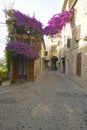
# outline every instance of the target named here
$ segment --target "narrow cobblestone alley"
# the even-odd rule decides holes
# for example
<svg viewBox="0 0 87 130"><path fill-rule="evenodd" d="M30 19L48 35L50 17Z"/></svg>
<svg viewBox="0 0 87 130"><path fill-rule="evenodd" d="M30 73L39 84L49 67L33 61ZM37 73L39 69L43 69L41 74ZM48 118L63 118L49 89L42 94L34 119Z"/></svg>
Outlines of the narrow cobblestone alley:
<svg viewBox="0 0 87 130"><path fill-rule="evenodd" d="M79 87L75 84L67 79L56 71L46 71L35 82L30 82L24 83L20 85L4 86L0 87L0 130L87 130L87 89L83 89Z"/></svg>

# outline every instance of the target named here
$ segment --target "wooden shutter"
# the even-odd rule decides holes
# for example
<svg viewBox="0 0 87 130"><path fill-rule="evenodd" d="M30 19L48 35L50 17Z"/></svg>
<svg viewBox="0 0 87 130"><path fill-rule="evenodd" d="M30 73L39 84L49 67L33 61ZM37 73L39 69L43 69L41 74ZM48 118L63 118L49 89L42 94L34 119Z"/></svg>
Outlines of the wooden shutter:
<svg viewBox="0 0 87 130"><path fill-rule="evenodd" d="M30 60L32 61L29 61L28 66L28 79L31 81L35 80L34 79L34 60Z"/></svg>
<svg viewBox="0 0 87 130"><path fill-rule="evenodd" d="M78 53L76 59L76 75L81 76L81 53Z"/></svg>
<svg viewBox="0 0 87 130"><path fill-rule="evenodd" d="M15 82L18 78L18 73L17 64L15 60L13 60L12 63L12 82Z"/></svg>

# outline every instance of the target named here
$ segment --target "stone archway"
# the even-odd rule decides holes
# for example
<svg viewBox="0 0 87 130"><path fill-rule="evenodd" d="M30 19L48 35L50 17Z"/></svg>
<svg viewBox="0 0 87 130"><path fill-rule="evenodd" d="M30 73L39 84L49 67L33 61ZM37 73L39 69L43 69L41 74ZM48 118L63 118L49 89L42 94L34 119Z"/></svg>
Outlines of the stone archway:
<svg viewBox="0 0 87 130"><path fill-rule="evenodd" d="M58 61L58 58L55 56L54 55L51 59L51 70L57 70L56 62Z"/></svg>

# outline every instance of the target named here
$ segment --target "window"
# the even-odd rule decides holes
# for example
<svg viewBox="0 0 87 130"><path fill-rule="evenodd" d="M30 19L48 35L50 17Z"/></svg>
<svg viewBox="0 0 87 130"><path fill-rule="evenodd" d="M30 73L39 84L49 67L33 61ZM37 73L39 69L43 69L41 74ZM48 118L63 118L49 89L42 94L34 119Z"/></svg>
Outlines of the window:
<svg viewBox="0 0 87 130"><path fill-rule="evenodd" d="M48 51L45 51L45 56L48 56Z"/></svg>
<svg viewBox="0 0 87 130"><path fill-rule="evenodd" d="M76 57L76 75L81 76L81 53L78 53Z"/></svg>
<svg viewBox="0 0 87 130"><path fill-rule="evenodd" d="M51 52L56 52L57 50L57 45L51 45Z"/></svg>
<svg viewBox="0 0 87 130"><path fill-rule="evenodd" d="M70 48L71 44L71 39L69 37L67 40L67 47Z"/></svg>

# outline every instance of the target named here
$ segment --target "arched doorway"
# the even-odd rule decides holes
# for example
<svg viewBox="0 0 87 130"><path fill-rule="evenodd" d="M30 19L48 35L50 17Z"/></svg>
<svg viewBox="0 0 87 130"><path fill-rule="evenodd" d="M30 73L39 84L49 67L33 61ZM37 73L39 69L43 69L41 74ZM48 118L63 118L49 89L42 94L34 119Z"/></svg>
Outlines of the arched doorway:
<svg viewBox="0 0 87 130"><path fill-rule="evenodd" d="M54 55L51 59L51 70L57 70L56 62L58 61L58 58L55 56Z"/></svg>

